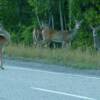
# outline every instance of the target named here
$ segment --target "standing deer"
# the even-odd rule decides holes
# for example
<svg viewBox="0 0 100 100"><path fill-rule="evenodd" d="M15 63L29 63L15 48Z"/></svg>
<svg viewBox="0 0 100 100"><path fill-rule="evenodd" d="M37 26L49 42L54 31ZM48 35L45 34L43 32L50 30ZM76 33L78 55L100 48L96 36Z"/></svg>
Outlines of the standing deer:
<svg viewBox="0 0 100 100"><path fill-rule="evenodd" d="M1 24L0 25L0 68L3 69L4 69L3 64L3 51L2 50L3 48L7 43L10 39L10 37L9 33L5 30Z"/></svg>
<svg viewBox="0 0 100 100"><path fill-rule="evenodd" d="M93 38L93 42L94 44L93 45L96 50L100 50L100 38L98 36L97 31L100 30L100 26L96 27L90 26L92 30Z"/></svg>
<svg viewBox="0 0 100 100"><path fill-rule="evenodd" d="M73 40L77 33L78 29L79 29L82 22L83 21L78 21L80 22L76 21L74 29L73 29L70 31L58 31L51 29L46 25L42 25L42 34L44 43L45 43L49 46L51 42L60 43L62 44L62 47L65 47L67 43L71 42Z"/></svg>

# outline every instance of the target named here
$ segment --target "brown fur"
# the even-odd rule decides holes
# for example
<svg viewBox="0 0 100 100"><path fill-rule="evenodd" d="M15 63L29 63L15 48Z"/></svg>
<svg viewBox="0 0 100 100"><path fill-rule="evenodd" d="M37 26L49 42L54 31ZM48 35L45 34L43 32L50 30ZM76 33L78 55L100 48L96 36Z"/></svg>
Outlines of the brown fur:
<svg viewBox="0 0 100 100"><path fill-rule="evenodd" d="M7 40L2 36L0 36L0 45L4 45L5 44Z"/></svg>
<svg viewBox="0 0 100 100"><path fill-rule="evenodd" d="M2 49L7 40L2 36L0 36L0 68L3 69L4 69L3 66L3 60L2 62L3 57L2 53Z"/></svg>
<svg viewBox="0 0 100 100"><path fill-rule="evenodd" d="M58 42L63 44L66 45L68 38L68 32L66 31L62 31L64 32L55 30L48 28L50 27L45 27L47 28L43 27L45 28L42 30L42 34L44 38L45 36L44 41L47 42Z"/></svg>

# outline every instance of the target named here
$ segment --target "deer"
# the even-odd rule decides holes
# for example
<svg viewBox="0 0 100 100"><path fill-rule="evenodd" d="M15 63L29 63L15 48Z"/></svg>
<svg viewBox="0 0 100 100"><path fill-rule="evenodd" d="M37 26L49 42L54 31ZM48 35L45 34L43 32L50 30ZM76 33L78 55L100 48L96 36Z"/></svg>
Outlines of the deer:
<svg viewBox="0 0 100 100"><path fill-rule="evenodd" d="M97 51L100 50L100 39L97 33L100 29L100 26L98 26L94 27L90 25L91 29L92 29L93 41L93 45L94 47Z"/></svg>
<svg viewBox="0 0 100 100"><path fill-rule="evenodd" d="M1 23L0 25L0 69L4 70L2 69L4 69L3 64L3 48L8 42L9 40L10 42L10 34L6 31L2 25Z"/></svg>
<svg viewBox="0 0 100 100"><path fill-rule="evenodd" d="M48 27L48 25L46 25L42 24L42 35L44 43L48 44L46 45L49 46L51 42L56 43L61 43L62 44L62 48L65 47L66 47L67 43L69 43L73 40L76 35L78 30L79 30L80 26L83 21L83 20L79 21L75 21L75 27L70 31L64 30L66 31L60 31L54 30Z"/></svg>

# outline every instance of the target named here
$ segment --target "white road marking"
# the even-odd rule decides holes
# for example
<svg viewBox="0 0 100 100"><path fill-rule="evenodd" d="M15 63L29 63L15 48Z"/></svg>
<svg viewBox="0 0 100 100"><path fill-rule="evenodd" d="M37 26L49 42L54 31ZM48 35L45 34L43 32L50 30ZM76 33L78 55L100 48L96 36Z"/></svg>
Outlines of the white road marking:
<svg viewBox="0 0 100 100"><path fill-rule="evenodd" d="M34 69L26 68L14 66L5 66L8 70L11 69L23 71L37 72L39 72L43 73L43 72L51 74L60 74L69 75L75 77L88 78L99 79L100 81L100 78L94 77L90 77L85 75L81 75L67 74L66 73L64 74L65 73L52 72L42 70ZM68 96L76 98L79 98L85 100L95 100L97 99L87 97L85 96L78 95L65 92L53 90L46 89L35 87L31 87L31 89L44 92L56 94Z"/></svg>
<svg viewBox="0 0 100 100"><path fill-rule="evenodd" d="M97 99L87 97L85 96L78 95L64 92L52 90L46 89L41 88L31 87L31 89L43 92L51 93L56 94L68 96L81 99L86 100L95 100Z"/></svg>
<svg viewBox="0 0 100 100"><path fill-rule="evenodd" d="M100 80L100 78L98 77L90 76L84 75L80 75L76 74L66 73L54 72L42 70L37 69L25 68L14 66L5 66L6 68L11 69L13 69L20 70L25 71L23 70L28 71L34 72L32 71L39 72L43 72L52 74L56 74L69 75L73 77L87 78L91 79L89 78L91 78L95 79Z"/></svg>

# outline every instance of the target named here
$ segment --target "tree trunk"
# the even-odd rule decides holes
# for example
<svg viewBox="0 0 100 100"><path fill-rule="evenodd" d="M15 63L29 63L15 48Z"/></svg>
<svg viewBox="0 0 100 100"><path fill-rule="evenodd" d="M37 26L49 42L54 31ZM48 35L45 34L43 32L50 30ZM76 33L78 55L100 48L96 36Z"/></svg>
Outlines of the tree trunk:
<svg viewBox="0 0 100 100"><path fill-rule="evenodd" d="M49 16L48 22L49 28L51 25L51 16Z"/></svg>
<svg viewBox="0 0 100 100"><path fill-rule="evenodd" d="M69 0L69 30L71 30L72 17L72 0Z"/></svg>
<svg viewBox="0 0 100 100"><path fill-rule="evenodd" d="M37 6L36 5L35 12L37 20L38 23L40 28L41 28L41 24L38 14Z"/></svg>
<svg viewBox="0 0 100 100"><path fill-rule="evenodd" d="M52 29L54 29L54 19L53 15L51 16L52 22Z"/></svg>
<svg viewBox="0 0 100 100"><path fill-rule="evenodd" d="M59 1L59 9L60 19L61 31L64 31L63 20L63 18L61 6L61 1Z"/></svg>
<svg viewBox="0 0 100 100"><path fill-rule="evenodd" d="M64 15L64 29L67 30L66 18Z"/></svg>
<svg viewBox="0 0 100 100"><path fill-rule="evenodd" d="M41 23L38 15L37 16L37 12L36 14L37 20L40 27L41 27Z"/></svg>

